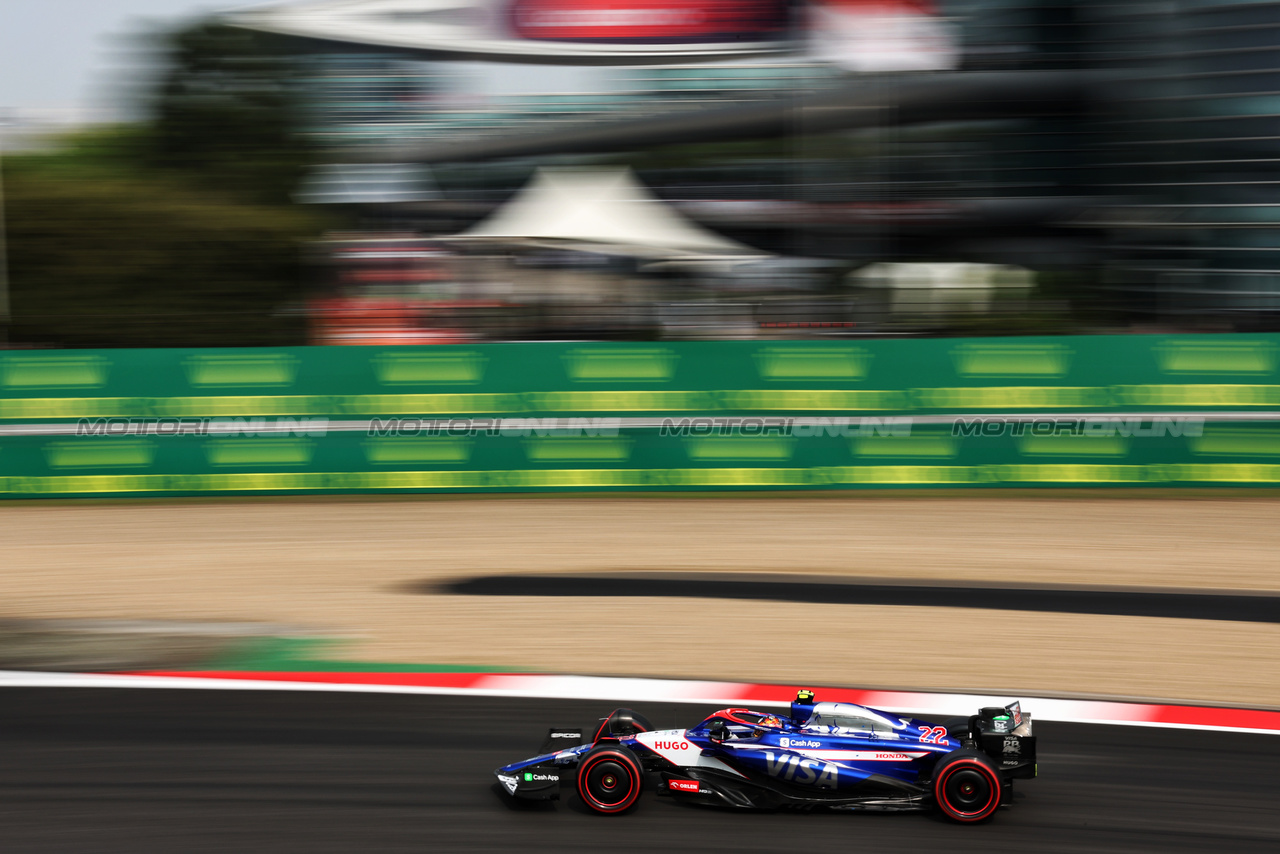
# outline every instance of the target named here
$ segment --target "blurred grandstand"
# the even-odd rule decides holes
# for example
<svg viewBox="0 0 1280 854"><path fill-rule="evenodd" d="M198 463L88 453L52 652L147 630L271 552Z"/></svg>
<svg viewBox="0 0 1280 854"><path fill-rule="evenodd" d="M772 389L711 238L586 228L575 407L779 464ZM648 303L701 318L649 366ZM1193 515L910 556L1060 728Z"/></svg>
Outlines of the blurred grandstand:
<svg viewBox="0 0 1280 854"><path fill-rule="evenodd" d="M307 293L280 310L305 317L314 343L379 341L353 329L385 328L396 341L506 339L805 336L1058 333L1115 330L1266 331L1280 326L1280 210L1272 149L1280 131L1280 2L1031 0L361 0L297 0L224 15L221 23L290 62L289 95L300 103L291 130L319 154L294 184L293 200L326 213L340 235L316 240L308 253ZM641 188L633 201L752 249L767 262L697 264L570 235L478 244L451 240L504 211L544 166L633 170ZM399 240L415 242L432 262L388 272L396 257L372 249Z"/></svg>
<svg viewBox="0 0 1280 854"><path fill-rule="evenodd" d="M599 42L579 78L583 91L482 96L474 88L478 68L458 58L468 44L424 45L415 56L334 51L316 55L312 94L317 138L357 159L391 157L431 163L457 183L446 193L454 202L496 206L528 175L530 157L589 163L608 157L637 164L644 183L690 218L771 254L844 262L844 267L797 263L777 292L720 281L710 289L733 305L733 330L790 328L797 334L923 333L953 330L1054 331L1112 327L1224 329L1274 327L1280 287L1267 173L1277 161L1265 155L1275 136L1275 48L1280 40L1280 4L1195 2L1169 4L1062 2L1050 0L953 0L933 9L920 3L830 3L787 7L787 25L770 52L726 61L711 47L692 62L619 68L637 59L636 43L615 53ZM945 101L903 117L892 96L909 86L941 88L985 74L987 82L964 93L971 102L986 102L1030 72L1076 75L1084 96L1027 101L999 116L957 116ZM977 300L949 298L945 272L958 263L1013 266L1032 271L1010 300L999 287ZM871 118L808 132L806 108L833 94L868 100ZM868 33L895 38L883 20L928 22L933 43L899 41L893 62ZM595 334L663 333L634 320L637 308L622 301ZM511 42L497 59L504 64L547 61L540 41ZM424 234L469 226L466 215L444 216L439 202L417 222ZM858 22L847 41L805 25L841 17ZM919 267L888 279L849 273L885 262ZM741 108L754 102L785 116L770 129ZM620 8L624 3L545 3L554 10ZM871 281L916 295L885 299L866 286ZM938 40L950 40L959 71L950 71ZM707 133L708 116L718 116L719 131ZM650 37L658 61L666 45Z"/></svg>

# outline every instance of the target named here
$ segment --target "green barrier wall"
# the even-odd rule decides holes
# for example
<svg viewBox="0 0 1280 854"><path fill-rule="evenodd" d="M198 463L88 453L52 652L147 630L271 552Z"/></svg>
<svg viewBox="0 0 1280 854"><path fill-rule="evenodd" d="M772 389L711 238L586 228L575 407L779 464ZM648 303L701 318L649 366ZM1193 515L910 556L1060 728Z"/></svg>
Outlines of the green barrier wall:
<svg viewBox="0 0 1280 854"><path fill-rule="evenodd" d="M0 454L0 494L5 497L274 492L478 491L588 489L830 488L925 486L1094 485L1275 485L1280 479L1280 413L1280 336L1134 336L1039 338L647 344L502 344L445 347L64 351L15 351L0 355ZM41 429L86 418L315 418L616 416L626 418L730 415L913 418L909 432L872 429L856 434L662 435L658 429L625 427L612 435L545 435L406 436L330 431L322 435L32 436ZM968 414L1030 415L1211 415L1200 430L1171 423L1152 431L1150 419L1084 435L954 435L947 417Z"/></svg>

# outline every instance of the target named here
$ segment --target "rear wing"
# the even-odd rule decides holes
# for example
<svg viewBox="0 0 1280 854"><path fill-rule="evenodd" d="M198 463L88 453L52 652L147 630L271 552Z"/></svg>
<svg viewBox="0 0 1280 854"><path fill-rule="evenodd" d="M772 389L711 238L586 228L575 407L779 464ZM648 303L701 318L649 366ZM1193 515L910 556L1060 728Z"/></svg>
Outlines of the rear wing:
<svg viewBox="0 0 1280 854"><path fill-rule="evenodd" d="M1007 777L1022 778L1036 777L1038 770L1036 759L1036 739L1033 734L1031 714L1021 711L1020 702L1016 701L1005 707L985 707L970 721L970 731L978 746L998 764Z"/></svg>
<svg viewBox="0 0 1280 854"><path fill-rule="evenodd" d="M981 709L977 718L975 733L994 733L1005 734L1023 730L1022 735L1031 735L1031 714L1023 713L1020 707L1020 701L1016 701L1005 707L986 707Z"/></svg>

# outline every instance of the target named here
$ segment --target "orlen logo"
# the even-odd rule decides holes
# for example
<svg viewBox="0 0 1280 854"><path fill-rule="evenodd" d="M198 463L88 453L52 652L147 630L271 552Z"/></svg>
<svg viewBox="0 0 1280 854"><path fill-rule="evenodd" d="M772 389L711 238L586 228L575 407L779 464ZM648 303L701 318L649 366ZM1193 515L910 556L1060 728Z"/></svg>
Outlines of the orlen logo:
<svg viewBox="0 0 1280 854"><path fill-rule="evenodd" d="M654 747L659 750L688 750L691 746L688 742L680 741L656 741Z"/></svg>
<svg viewBox="0 0 1280 854"><path fill-rule="evenodd" d="M699 792L699 782L690 780L676 780L674 779L669 782L670 789L686 792L695 793Z"/></svg>

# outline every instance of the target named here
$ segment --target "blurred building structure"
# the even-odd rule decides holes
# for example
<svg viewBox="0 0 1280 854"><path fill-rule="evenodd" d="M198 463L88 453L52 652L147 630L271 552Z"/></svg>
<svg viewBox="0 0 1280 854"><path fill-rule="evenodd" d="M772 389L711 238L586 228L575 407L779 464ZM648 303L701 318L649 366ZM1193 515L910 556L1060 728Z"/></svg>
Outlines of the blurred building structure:
<svg viewBox="0 0 1280 854"><path fill-rule="evenodd" d="M1134 82L1113 92L1101 105L1108 139L1100 180L1126 202L1107 212L1111 254L1107 289L1131 314L1158 318L1175 326L1208 322L1225 329L1275 329L1280 321L1280 47L1280 3L1183 0L1175 4L1133 3L1096 8L1098 27L1110 37L1102 45L1108 65L1132 72Z"/></svg>
<svg viewBox="0 0 1280 854"><path fill-rule="evenodd" d="M365 144L391 146L429 140L482 139L506 136L516 127L529 134L590 118L631 118L668 115L678 110L692 111L729 102L790 95L837 81L837 71L826 64L798 61L760 61L630 68L591 68L578 75L576 90L489 93L483 90L483 73L446 60L412 60L385 54L322 52L308 58L304 89L312 120L305 132L322 144L338 147Z"/></svg>
<svg viewBox="0 0 1280 854"><path fill-rule="evenodd" d="M367 223L439 236L462 230L502 207L549 157L559 163L630 162L654 195L708 228L782 259L772 289L744 270L733 284L667 267L612 261L604 265L650 285L599 291L660 294L655 304L617 300L619 316L596 324L624 335L664 334L651 320L676 302L689 301L703 317L722 302L734 328L823 335L1086 331L1097 329L1270 329L1280 323L1280 181L1274 149L1280 115L1280 2L1093 0L846 0L732 3L710 0L364 0L356 4L311 0L233 16L238 23L302 40L310 54L306 84L313 120L306 131L341 158L428 163L441 192L429 200L362 204ZM864 271L883 264L917 264L928 273L897 278L936 289L936 271L991 265L1027 271L1013 298L883 298ZM899 109L896 93L955 87L975 102L997 99L1032 73L1079 80L1084 97L1032 96L995 111L958 112L945 100ZM829 92L867 100L862 118L844 128L813 124ZM512 275L549 265L584 266L544 247L544 253L510 255ZM555 66L574 86L537 87L547 65ZM772 108L785 119L770 123L758 117Z"/></svg>

